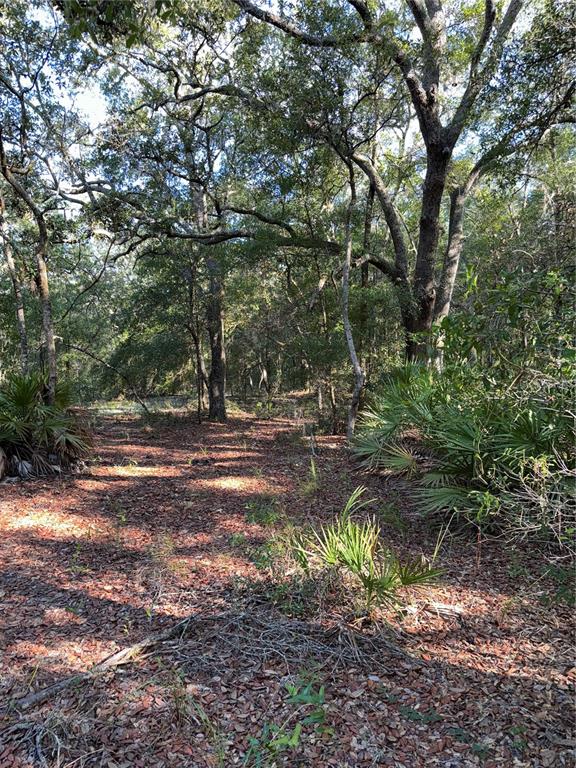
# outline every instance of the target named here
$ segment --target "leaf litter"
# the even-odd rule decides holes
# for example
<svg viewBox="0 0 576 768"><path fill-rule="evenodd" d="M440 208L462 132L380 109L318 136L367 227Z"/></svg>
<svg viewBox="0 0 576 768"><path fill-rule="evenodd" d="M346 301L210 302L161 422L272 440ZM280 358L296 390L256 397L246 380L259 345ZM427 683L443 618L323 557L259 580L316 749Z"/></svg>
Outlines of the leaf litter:
<svg viewBox="0 0 576 768"><path fill-rule="evenodd" d="M303 722L298 748L264 755L270 765L335 767L370 766L466 768L470 766L574 766L574 762L572 613L568 605L549 599L551 587L533 574L531 552L507 552L501 544L484 543L481 556L471 541L452 536L441 551L442 580L415 593L401 613L391 611L378 622L361 625L330 605L314 615L289 615L268 597L265 573L255 565L253 551L270 537L265 515L247 514L271 498L284 521L322 523L336 514L360 480L340 438L316 438L318 477L309 491L310 452L290 421L237 415L225 425L173 421L146 426L132 418L103 419L97 440L97 457L85 474L0 487L0 605L0 767L94 767L243 766L268 727ZM408 554L433 551L436 534L412 512L402 492L383 477L361 477L376 497L398 509L382 530L397 551ZM322 728L305 722L311 706L291 701L288 690L317 691L324 688Z"/></svg>

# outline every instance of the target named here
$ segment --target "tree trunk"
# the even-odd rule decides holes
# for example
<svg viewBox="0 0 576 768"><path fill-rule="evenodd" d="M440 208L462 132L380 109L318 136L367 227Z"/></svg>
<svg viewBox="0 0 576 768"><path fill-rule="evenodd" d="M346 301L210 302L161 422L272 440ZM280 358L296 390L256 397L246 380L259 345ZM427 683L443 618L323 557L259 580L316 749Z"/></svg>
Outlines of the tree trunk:
<svg viewBox="0 0 576 768"><path fill-rule="evenodd" d="M46 260L49 239L44 212L37 206L25 187L13 173L7 161L2 136L0 131L0 167L2 174L19 198L27 205L35 220L38 231L38 240L35 252L36 270L36 279L41 305L44 342L48 372L46 392L46 400L49 405L54 405L57 381L57 362L51 303Z"/></svg>
<svg viewBox="0 0 576 768"><path fill-rule="evenodd" d="M53 405L55 401L57 378L57 361L54 331L53 327L52 310L45 256L47 247L47 233L45 226L41 229L36 255L37 282L41 305L44 342L48 372L46 392L46 401L48 405Z"/></svg>
<svg viewBox="0 0 576 768"><path fill-rule="evenodd" d="M207 406L205 395L205 390L207 386L208 377L203 358L199 333L193 326L189 326L190 332L193 341L194 353L194 358L196 373L197 403L197 421L201 424L202 412Z"/></svg>
<svg viewBox="0 0 576 768"><path fill-rule="evenodd" d="M449 313L464 241L463 230L464 208L467 195L467 190L463 187L459 187L450 194L450 214L448 240L445 253L441 279L436 298L434 314L434 323L439 326ZM444 363L444 332L440 331L434 351L434 364L438 370L442 370Z"/></svg>
<svg viewBox="0 0 576 768"><path fill-rule="evenodd" d="M434 321L439 324L449 313L454 287L464 240L463 231L464 206L467 195L465 188L459 187L450 194L450 217L448 239L444 260L441 280L436 299Z"/></svg>
<svg viewBox="0 0 576 768"><path fill-rule="evenodd" d="M318 412L321 416L324 410L323 395L323 384L322 380L318 380L317 387L317 404Z"/></svg>
<svg viewBox="0 0 576 768"><path fill-rule="evenodd" d="M210 371L208 375L208 401L209 420L223 422L227 419L225 398L226 380L226 360L224 344L223 299L223 286L221 268L218 258L206 252L204 257L208 278L209 286L206 304L206 315L211 357ZM191 191L197 225L200 231L205 231L208 225L206 207L206 200L205 191L199 184L191 182Z"/></svg>
<svg viewBox="0 0 576 768"><path fill-rule="evenodd" d="M208 375L206 369L202 352L201 338L195 292L196 280L196 263L192 258L190 268L184 271L184 277L187 283L188 301L188 321L187 326L193 343L196 374L197 400L197 415L198 423L201 423L201 418L202 410L207 407L205 396L205 391L208 387Z"/></svg>
<svg viewBox="0 0 576 768"><path fill-rule="evenodd" d="M332 430L332 434L334 435L338 434L338 421L337 404L335 387L331 380L329 381L328 388L331 410Z"/></svg>
<svg viewBox="0 0 576 768"><path fill-rule="evenodd" d="M407 335L406 354L407 360L411 362L429 362L430 341L429 336L434 319L436 292L434 278L434 272L440 233L440 210L446 182L447 170L451 153L448 147L443 148L435 145L428 149L428 162L422 197L418 245L412 290L413 296L413 305L406 324Z"/></svg>
<svg viewBox="0 0 576 768"><path fill-rule="evenodd" d="M206 393L208 389L208 381L209 379L202 351L202 347L199 333L196 331L193 336L193 339L195 351L195 357L197 380L198 395L200 406L203 410L209 406L206 398Z"/></svg>
<svg viewBox="0 0 576 768"><path fill-rule="evenodd" d="M352 215L356 197L353 173L350 168L350 199L346 217L346 237L345 256L342 274L342 316L345 336L354 374L354 385L348 412L347 427L347 436L350 440L354 436L355 426L360 400L364 385L364 372L360 364L356 350L349 317L349 283L352 254Z"/></svg>
<svg viewBox="0 0 576 768"><path fill-rule="evenodd" d="M0 233L4 246L4 251L8 269L14 292L17 327L19 336L20 359L21 369L23 374L28 373L29 362L28 343L22 287L14 259L11 244L9 240L3 215L2 214L4 205L0 199Z"/></svg>
<svg viewBox="0 0 576 768"><path fill-rule="evenodd" d="M258 389L261 390L263 385L268 397L270 394L270 385L269 378L268 369L265 362L260 359L258 362L258 364L260 375Z"/></svg>
<svg viewBox="0 0 576 768"><path fill-rule="evenodd" d="M367 363L365 350L367 339L367 334L369 314L369 305L366 294L367 293L369 276L369 265L367 261L363 261L361 265L360 278L361 292L358 321L358 357L365 372L367 368ZM363 244L362 249L362 258L364 259L368 256L371 243L373 214L375 191L374 183L370 183L368 193L365 212Z"/></svg>
<svg viewBox="0 0 576 768"><path fill-rule="evenodd" d="M210 343L211 357L211 363L208 392L209 396L209 419L222 422L227 419L225 398L226 376L226 359L224 345L223 296L223 289L220 264L213 256L206 256L206 263L209 279L209 291L206 310L208 331Z"/></svg>
<svg viewBox="0 0 576 768"><path fill-rule="evenodd" d="M434 309L434 321L436 325L440 325L443 319L449 315L453 293L464 243L464 220L465 206L469 195L487 167L478 163L468 177L465 183L452 191L450 195L450 208L448 237L441 276ZM442 332L437 340L435 352L435 364L438 369L443 369L443 359L444 336Z"/></svg>

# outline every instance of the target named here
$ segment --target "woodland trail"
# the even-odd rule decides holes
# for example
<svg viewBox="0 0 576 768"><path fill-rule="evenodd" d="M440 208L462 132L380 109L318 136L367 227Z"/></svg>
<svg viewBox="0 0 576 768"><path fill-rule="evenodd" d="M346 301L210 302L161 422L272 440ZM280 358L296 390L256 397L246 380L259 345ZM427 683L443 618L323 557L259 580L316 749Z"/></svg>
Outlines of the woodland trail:
<svg viewBox="0 0 576 768"><path fill-rule="evenodd" d="M96 440L96 458L85 474L0 487L0 704L86 670L109 655L195 615L196 621L188 632L127 665L64 692L30 712L6 711L0 723L0 766L104 766L108 768L242 765L253 738L259 738L266 723L298 722L294 705L287 701L286 684L302 681L326 688L326 726L323 733L303 729L301 748L278 757L276 765L321 767L384 766L465 768L469 766L573 766L571 683L575 676L571 648L571 610L554 596L554 585L533 570L530 553L452 539L442 548L442 581L413 595L403 616L390 612L387 632L352 626L330 606L310 618L306 606L270 582L263 546L280 523L330 520L358 484L366 484L383 503L383 533L399 551L432 553L436 536L407 507L400 488L357 473L347 457L342 438L319 437L317 487L309 488L310 452L297 427L287 419L259 420L241 413L224 425L165 419L146 423L132 417L101 420ZM395 644L406 656L394 654Z"/></svg>

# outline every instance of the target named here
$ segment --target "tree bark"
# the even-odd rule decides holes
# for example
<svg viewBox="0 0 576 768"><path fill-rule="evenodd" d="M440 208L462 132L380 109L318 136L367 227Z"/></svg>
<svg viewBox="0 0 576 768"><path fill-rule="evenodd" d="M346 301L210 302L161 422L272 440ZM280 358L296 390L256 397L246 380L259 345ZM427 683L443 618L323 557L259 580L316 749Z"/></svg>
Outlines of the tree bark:
<svg viewBox="0 0 576 768"><path fill-rule="evenodd" d="M208 387L208 373L205 365L201 342L200 335L197 329L193 329L191 332L194 348L197 385L197 396L199 413L207 407L206 394Z"/></svg>
<svg viewBox="0 0 576 768"><path fill-rule="evenodd" d="M206 312L211 354L211 366L209 376L209 420L224 422L227 418L225 397L226 379L226 358L224 344L223 295L223 288L220 264L216 258L210 255L205 258L209 279L209 290L207 300Z"/></svg>
<svg viewBox="0 0 576 768"><path fill-rule="evenodd" d="M208 376L208 413L209 420L222 422L226 421L226 359L224 343L224 332L223 301L224 291L221 265L217 257L207 251L204 255L204 260L208 277L208 293L206 303L206 316L211 358L210 369ZM197 183L192 182L190 186L195 213L196 223L200 231L206 231L208 226L205 189Z"/></svg>
<svg viewBox="0 0 576 768"><path fill-rule="evenodd" d="M369 314L369 305L366 294L368 286L369 274L369 263L365 260L368 255L371 243L374 198L375 194L374 184L370 183L366 203L362 252L363 259L360 270L360 275L361 297L359 310L358 327L359 331L358 336L358 356L364 371L367 371L367 365L365 345L367 334Z"/></svg>
<svg viewBox="0 0 576 768"><path fill-rule="evenodd" d="M48 405L53 405L55 400L57 381L57 359L52 314L52 309L46 261L48 238L45 223L43 227L39 227L40 235L36 254L37 281L42 311L42 322L48 372L46 399Z"/></svg>
<svg viewBox="0 0 576 768"><path fill-rule="evenodd" d="M346 215L345 232L345 255L342 273L342 316L345 336L354 374L354 385L348 412L347 425L347 436L350 440L354 435L355 427L361 395L364 387L365 377L364 372L360 364L356 350L349 315L349 299L350 273L352 258L352 214L356 199L355 185L352 168L350 165L350 199Z"/></svg>
<svg viewBox="0 0 576 768"><path fill-rule="evenodd" d="M13 289L15 300L15 305L16 319L19 338L20 362L21 370L24 375L28 372L29 364L28 339L27 332L22 287L14 259L11 244L8 237L7 229L4 217L4 204L2 198L0 198L0 237L3 242L6 261Z"/></svg>
<svg viewBox="0 0 576 768"><path fill-rule="evenodd" d="M407 361L428 363L430 346L429 333L433 326L436 298L436 292L434 276L440 231L440 210L447 177L447 171L451 153L450 148L433 145L428 151L428 162L422 197L417 255L412 286L413 306L408 319L407 329L408 333L406 352Z"/></svg>
<svg viewBox="0 0 576 768"><path fill-rule="evenodd" d="M440 323L449 313L457 273L464 240L463 230L464 207L467 194L464 188L459 187L450 194L450 213L448 241L445 253L441 280L437 294L435 309L435 322Z"/></svg>
<svg viewBox="0 0 576 768"><path fill-rule="evenodd" d="M331 379L328 384L328 388L331 411L332 429L332 434L334 435L338 434L338 418L337 405L336 392L335 387Z"/></svg>
<svg viewBox="0 0 576 768"><path fill-rule="evenodd" d="M198 314L196 303L196 284L197 266L196 262L192 257L189 269L184 269L184 278L187 284L188 312L188 318L187 327L191 337L194 351L194 358L196 373L197 403L197 417L198 423L201 423L202 412L207 406L205 392L208 388L208 375L206 369L202 352L202 348Z"/></svg>
<svg viewBox="0 0 576 768"><path fill-rule="evenodd" d="M453 190L450 195L449 230L442 270L434 308L434 323L439 326L449 313L464 243L464 220L465 206L469 195L480 178L490 166L490 157L485 162L482 158L476 165L464 183ZM437 339L434 355L434 361L437 368L441 370L443 366L444 350L444 334L440 333Z"/></svg>

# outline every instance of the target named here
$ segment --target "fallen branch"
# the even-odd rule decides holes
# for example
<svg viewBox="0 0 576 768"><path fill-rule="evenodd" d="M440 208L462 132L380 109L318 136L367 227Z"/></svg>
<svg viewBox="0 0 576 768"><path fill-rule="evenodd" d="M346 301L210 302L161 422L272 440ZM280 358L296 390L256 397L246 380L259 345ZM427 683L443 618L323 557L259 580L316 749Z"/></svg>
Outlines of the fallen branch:
<svg viewBox="0 0 576 768"><path fill-rule="evenodd" d="M123 649L107 657L89 670L63 679L49 686L16 699L12 699L8 704L0 708L0 712L12 709L23 711L43 703L65 689L78 685L93 679L109 670L135 660L144 652L162 643L183 635L186 631L190 623L197 616L190 616L163 632L149 636L137 643Z"/></svg>
<svg viewBox="0 0 576 768"><path fill-rule="evenodd" d="M248 609L241 612L229 611L218 614L197 613L188 617L162 632L150 636L107 657L87 671L70 676L39 690L12 700L0 709L0 713L12 710L23 712L43 703L62 691L92 680L110 670L141 658L143 653L177 638L182 639L193 622L196 626L202 621L218 622L227 621L213 630L213 636L218 638L220 648L230 648L237 657L246 656L257 658L261 661L266 658L278 657L286 660L288 656L338 658L340 663L357 664L366 661L372 670L376 666L388 666L382 652L417 667L422 666L422 660L411 655L379 634L375 636L364 635L353 627L338 623L328 628L293 619L275 618L271 616L260 617ZM202 648L206 643L205 635L200 641L200 647L188 650L188 655L195 658L202 656ZM223 659L218 659L216 663L221 664Z"/></svg>

